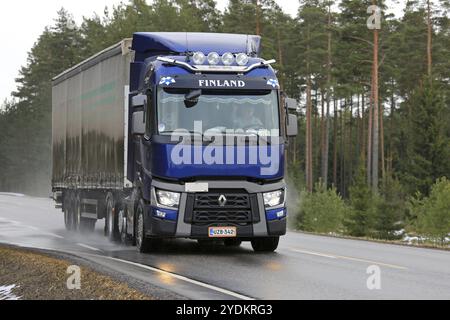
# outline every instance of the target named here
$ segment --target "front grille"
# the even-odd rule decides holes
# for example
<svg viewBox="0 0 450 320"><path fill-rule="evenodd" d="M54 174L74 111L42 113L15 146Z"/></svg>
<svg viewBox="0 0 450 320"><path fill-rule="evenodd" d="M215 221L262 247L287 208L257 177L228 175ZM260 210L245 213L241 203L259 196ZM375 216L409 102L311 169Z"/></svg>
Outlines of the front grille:
<svg viewBox="0 0 450 320"><path fill-rule="evenodd" d="M238 209L250 209L250 203L248 194L240 194L218 193L211 194L197 194L195 198L194 209L210 209L219 208L223 209L227 208ZM224 205L221 205L220 200L221 195L225 197L226 201Z"/></svg>
<svg viewBox="0 0 450 320"><path fill-rule="evenodd" d="M194 223L199 224L224 223L230 223L242 225L246 225L247 223L251 222L251 211L249 210L232 211L226 210L228 211L216 210L194 210Z"/></svg>
<svg viewBox="0 0 450 320"><path fill-rule="evenodd" d="M252 222L252 205L249 194L245 193L225 192L210 192L212 193L198 194L194 195L192 222L199 225L204 225L216 223L228 223L240 225L246 225Z"/></svg>

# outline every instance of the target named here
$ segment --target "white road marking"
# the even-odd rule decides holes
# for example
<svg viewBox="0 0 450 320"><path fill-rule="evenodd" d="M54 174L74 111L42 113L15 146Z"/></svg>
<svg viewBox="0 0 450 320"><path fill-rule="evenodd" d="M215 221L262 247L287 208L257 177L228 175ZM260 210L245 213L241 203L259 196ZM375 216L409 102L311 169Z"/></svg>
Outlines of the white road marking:
<svg viewBox="0 0 450 320"><path fill-rule="evenodd" d="M309 251L291 248L291 251L300 253L313 255L318 256L335 259L340 259L353 261L367 263L375 265L383 266L396 269L406 270L409 269L403 266L402 266L391 264L370 260L352 257L346 256L337 255L325 253Z"/></svg>
<svg viewBox="0 0 450 320"><path fill-rule="evenodd" d="M40 233L46 235L54 237L61 239L64 239L64 237L53 233L46 232L36 227L27 225L24 225L20 222L15 221L2 218L0 218L1 220L6 221L7 221L12 224L30 229L31 229Z"/></svg>
<svg viewBox="0 0 450 320"><path fill-rule="evenodd" d="M61 239L65 239L64 237L53 233L49 233L43 232L43 234L47 235Z"/></svg>
<svg viewBox="0 0 450 320"><path fill-rule="evenodd" d="M337 257L332 255L325 254L314 252L303 250L295 249L291 249L291 251L312 255L324 257L335 259L337 259Z"/></svg>
<svg viewBox="0 0 450 320"><path fill-rule="evenodd" d="M91 247L91 246L80 243L77 243L78 246L89 249L93 251L98 251L100 252L103 251L94 247Z"/></svg>
<svg viewBox="0 0 450 320"><path fill-rule="evenodd" d="M239 299L246 300L255 300L255 299L229 290L218 287L199 281L192 279L173 273L152 267L145 265L137 263L116 258L104 256L100 256L96 255L98 257L104 258L116 261L135 266L140 267L145 269L172 277L176 279L184 281L190 283L222 293Z"/></svg>

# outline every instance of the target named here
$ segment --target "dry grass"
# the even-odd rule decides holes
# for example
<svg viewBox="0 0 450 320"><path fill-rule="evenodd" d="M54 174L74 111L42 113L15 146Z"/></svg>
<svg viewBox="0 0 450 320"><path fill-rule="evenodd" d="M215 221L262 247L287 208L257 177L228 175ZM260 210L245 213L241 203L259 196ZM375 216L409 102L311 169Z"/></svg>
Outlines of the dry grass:
<svg viewBox="0 0 450 320"><path fill-rule="evenodd" d="M143 294L124 283L119 282L107 276L102 275L88 268L81 266L81 290L69 290L66 285L67 280L70 275L66 273L68 268L72 263L42 254L20 249L0 247L0 286L16 284L18 286L13 291L14 294L26 300L140 300L150 300L153 298Z"/></svg>

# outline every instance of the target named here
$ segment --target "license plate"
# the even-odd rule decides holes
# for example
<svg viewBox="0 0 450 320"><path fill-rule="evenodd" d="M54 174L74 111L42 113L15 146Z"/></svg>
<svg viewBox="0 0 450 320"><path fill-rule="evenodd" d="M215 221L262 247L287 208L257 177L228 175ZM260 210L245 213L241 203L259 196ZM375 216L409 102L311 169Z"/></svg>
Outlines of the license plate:
<svg viewBox="0 0 450 320"><path fill-rule="evenodd" d="M236 227L210 227L208 233L210 238L225 238L236 237L237 235Z"/></svg>

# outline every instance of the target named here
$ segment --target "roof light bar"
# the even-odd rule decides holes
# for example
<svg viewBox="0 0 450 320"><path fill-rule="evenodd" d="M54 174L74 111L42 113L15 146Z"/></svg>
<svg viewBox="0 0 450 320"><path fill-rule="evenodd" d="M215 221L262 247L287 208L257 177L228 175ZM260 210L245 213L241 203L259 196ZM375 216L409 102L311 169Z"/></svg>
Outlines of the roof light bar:
<svg viewBox="0 0 450 320"><path fill-rule="evenodd" d="M157 60L168 64L175 65L182 67L193 72L199 73L206 72L231 73L247 73L254 69L262 67L266 67L277 62L273 59L265 61L266 60L253 64L249 66L231 66L223 65L225 66L215 65L191 65L185 62L165 57L157 57Z"/></svg>

